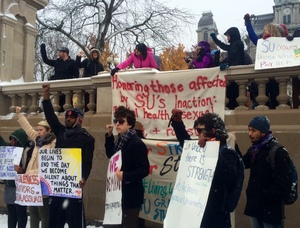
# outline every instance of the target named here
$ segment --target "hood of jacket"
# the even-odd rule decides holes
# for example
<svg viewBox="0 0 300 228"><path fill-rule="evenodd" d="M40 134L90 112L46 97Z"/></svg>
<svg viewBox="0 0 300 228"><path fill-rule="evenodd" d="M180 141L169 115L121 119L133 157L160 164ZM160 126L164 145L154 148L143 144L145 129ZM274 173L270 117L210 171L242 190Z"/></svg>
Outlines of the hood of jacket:
<svg viewBox="0 0 300 228"><path fill-rule="evenodd" d="M99 60L101 55L100 51L97 49L92 49L89 54L91 59L93 59L92 54L93 52L97 52L98 53L98 57L97 60Z"/></svg>
<svg viewBox="0 0 300 228"><path fill-rule="evenodd" d="M225 35L229 35L230 37L229 43L233 43L235 41L241 40L241 38L238 28L234 27L232 27L228 29L224 34Z"/></svg>
<svg viewBox="0 0 300 228"><path fill-rule="evenodd" d="M210 54L211 49L209 43L206 41L202 41L198 43L198 46L202 47L204 49L205 53L209 52Z"/></svg>
<svg viewBox="0 0 300 228"><path fill-rule="evenodd" d="M26 133L23 129L19 129L15 131L9 136L9 138L10 140L12 136L14 138L20 143L18 144L22 147L26 147L25 146L28 141L28 137Z"/></svg>

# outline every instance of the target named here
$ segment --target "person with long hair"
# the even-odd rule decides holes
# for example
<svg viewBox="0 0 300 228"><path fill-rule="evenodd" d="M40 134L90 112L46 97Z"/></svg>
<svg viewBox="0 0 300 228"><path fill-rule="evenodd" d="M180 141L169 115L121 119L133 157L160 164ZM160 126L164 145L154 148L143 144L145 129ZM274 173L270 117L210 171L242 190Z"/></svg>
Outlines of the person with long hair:
<svg viewBox="0 0 300 228"><path fill-rule="evenodd" d="M138 43L140 44L136 45L134 52L130 54L130 56L123 62L119 64L112 70L111 71L111 76L113 76L120 70L125 69L131 65L133 64L134 68L153 68L157 69L158 68L152 52L152 50L149 46L148 48L144 43Z"/></svg>

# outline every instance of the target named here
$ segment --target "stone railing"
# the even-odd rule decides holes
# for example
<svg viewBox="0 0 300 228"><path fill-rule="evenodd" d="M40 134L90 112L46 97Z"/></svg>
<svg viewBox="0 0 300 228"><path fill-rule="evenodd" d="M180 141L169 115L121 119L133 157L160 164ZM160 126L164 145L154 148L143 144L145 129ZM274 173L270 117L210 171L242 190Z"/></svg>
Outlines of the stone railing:
<svg viewBox="0 0 300 228"><path fill-rule="evenodd" d="M234 108L236 111L249 110L249 107L246 105L249 100L246 92L249 81L254 81L258 87L258 94L256 98L257 105L254 109L258 110L268 110L269 108L266 104L269 98L266 94L266 83L270 80L275 79L279 87L279 94L276 98L279 103L275 110L284 110L294 108L298 109L300 89L292 91L291 81L298 84L299 78L300 67L281 68L268 70L255 70L252 64L247 66L242 66L232 67L227 70L227 78L229 84L233 82L237 83L238 87L238 96L236 99L238 106ZM102 74L88 78L84 78L56 81L51 81L51 91L54 110L58 113L63 109L65 110L74 107L88 110L85 114L104 113L111 112L111 78L109 73ZM40 99L42 95L42 84L45 82L30 82L32 83L12 84L2 85L0 91L0 103L2 103L0 113L2 117L15 112L15 106L21 106L21 111L30 115L38 114L41 110ZM152 69L132 70L121 72L118 74L129 74L133 73L146 74L161 73ZM65 95L65 102L60 105L60 99L61 95ZM228 98L225 103L229 103Z"/></svg>

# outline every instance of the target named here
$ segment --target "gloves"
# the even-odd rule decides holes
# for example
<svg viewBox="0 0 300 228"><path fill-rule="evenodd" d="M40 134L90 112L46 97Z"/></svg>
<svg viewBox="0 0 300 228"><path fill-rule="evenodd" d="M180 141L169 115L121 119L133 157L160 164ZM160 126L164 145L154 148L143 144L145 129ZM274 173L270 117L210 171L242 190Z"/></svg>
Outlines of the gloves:
<svg viewBox="0 0 300 228"><path fill-rule="evenodd" d="M211 38L214 39L216 38L216 34L214 33L210 33Z"/></svg>
<svg viewBox="0 0 300 228"><path fill-rule="evenodd" d="M223 71L227 69L229 67L228 64L224 63L221 63L220 66L220 70Z"/></svg>
<svg viewBox="0 0 300 228"><path fill-rule="evenodd" d="M172 112L173 120L177 122L182 122L182 117L183 111L179 109L173 109Z"/></svg>
<svg viewBox="0 0 300 228"><path fill-rule="evenodd" d="M115 67L112 71L111 69L111 74L110 72L111 76L114 76L116 72L117 73L120 69L117 67Z"/></svg>
<svg viewBox="0 0 300 228"><path fill-rule="evenodd" d="M45 50L46 46L43 42L40 46L41 50Z"/></svg>
<svg viewBox="0 0 300 228"><path fill-rule="evenodd" d="M286 39L289 41L291 41L295 38L294 37L289 35L287 37L286 35Z"/></svg>
<svg viewBox="0 0 300 228"><path fill-rule="evenodd" d="M249 14L245 14L244 17L245 24L246 26L249 22L250 24L250 15Z"/></svg>

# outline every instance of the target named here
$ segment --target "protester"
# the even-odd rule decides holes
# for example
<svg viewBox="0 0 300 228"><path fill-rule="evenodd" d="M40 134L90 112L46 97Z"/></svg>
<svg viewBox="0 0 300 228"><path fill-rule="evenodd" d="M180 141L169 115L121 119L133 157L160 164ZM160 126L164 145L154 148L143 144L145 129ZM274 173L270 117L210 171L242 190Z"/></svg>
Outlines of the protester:
<svg viewBox="0 0 300 228"><path fill-rule="evenodd" d="M220 58L221 58L220 54L220 50L215 49L211 51L211 54L214 60L214 65L215 67L220 66Z"/></svg>
<svg viewBox="0 0 300 228"><path fill-rule="evenodd" d="M138 136L133 128L134 128L136 121L134 112L128 109L123 106L119 106L114 113L114 122L116 131L118 134L118 138L116 142L114 141L113 130L114 126L110 124L106 125L108 131L105 136L105 146L107 157L110 158L121 149L122 157L122 168L115 173L118 180L122 181L122 228L138 228L139 226L138 222L140 206L144 203L144 188L141 180L149 174L149 162L147 154L147 147Z"/></svg>
<svg viewBox="0 0 300 228"><path fill-rule="evenodd" d="M27 224L27 206L22 206L15 203L16 197L16 186L14 180L4 180L4 202L6 203L8 211L8 220L7 228L25 228ZM25 173L29 161L33 150L33 145L28 139L27 135L23 129L18 129L12 133L9 137L9 142L6 142L0 134L0 146L11 146L20 147L24 148L21 161L19 166L17 165L14 166L15 171L19 174Z"/></svg>
<svg viewBox="0 0 300 228"><path fill-rule="evenodd" d="M20 125L24 130L30 139L35 142L35 146L33 150L32 155L26 170L25 174L39 174L38 161L38 151L40 148L47 149L55 147L56 140L55 136L51 131L49 124L44 120L40 121L37 125L37 131L33 128L25 117L22 113L20 113L21 108L17 106L16 111L18 117L18 121ZM30 214L30 228L40 228L39 224L41 219L41 228L49 228L49 197L43 195L43 206L29 206Z"/></svg>
<svg viewBox="0 0 300 228"><path fill-rule="evenodd" d="M206 41L202 41L200 42L199 42L196 48L197 55L196 58L189 57L187 59L186 57L186 61L189 65L190 70L191 69L206 68L214 67L214 60L211 54L210 46L208 42Z"/></svg>
<svg viewBox="0 0 300 228"><path fill-rule="evenodd" d="M50 77L50 80L60 80L65 79L78 78L79 76L79 71L75 61L69 57L69 49L66 47L62 47L58 49L58 57L56 60L52 60L48 59L46 51L46 46L43 42L43 44L41 44L40 49L43 61L48 65L54 67L54 75Z"/></svg>
<svg viewBox="0 0 300 228"><path fill-rule="evenodd" d="M287 150L283 147L277 148L275 155L275 165L274 170L268 160L268 155L273 146L279 142L277 140L272 134L270 130L270 120L265 116L257 116L252 119L248 125L248 133L252 146L248 149L247 153L242 157L246 168L250 169L250 176L246 192L247 200L245 211L246 215L250 216L251 226L253 228L261 227L262 228L283 228L284 210L284 206L283 201L285 196L289 193L292 180L291 179L290 159Z"/></svg>
<svg viewBox="0 0 300 228"><path fill-rule="evenodd" d="M219 228L227 228L231 227L230 212L226 206L226 194L231 191L237 178L238 172L238 163L239 155L232 149L228 148L226 141L228 134L225 128L225 125L222 119L215 113L207 113L195 120L194 127L198 134L198 143L200 147L205 147L207 141L220 141L220 145L219 156L210 190L206 207L200 227ZM171 124L174 130L181 147L183 147L184 140L191 140L190 136L186 130L182 118L183 111L177 109L173 109L172 112Z"/></svg>
<svg viewBox="0 0 300 228"><path fill-rule="evenodd" d="M291 40L294 38L291 36L289 36L288 30L286 26L287 25L281 24L269 23L264 26L263 32L261 36L261 38L266 39L269 37L285 37L289 40ZM249 14L245 14L244 16L244 20L248 35L250 39L255 46L257 45L257 42L260 37L256 34L251 23L250 16Z"/></svg>
<svg viewBox="0 0 300 228"><path fill-rule="evenodd" d="M148 47L143 43L138 43L140 44L136 45L134 52L123 62L119 64L112 70L111 71L111 76L112 76L120 70L124 69L128 67L132 64L133 64L134 68L153 68L157 69L158 68L155 60L153 56L152 49Z"/></svg>
<svg viewBox="0 0 300 228"><path fill-rule="evenodd" d="M84 68L83 78L84 77L90 77L96 75L98 75L99 72L104 71L104 69L102 64L100 61L100 52L98 49L94 48L92 48L88 57L89 58L85 58L82 62L81 59L84 54L83 50L79 52L76 58L76 63L79 68Z"/></svg>
<svg viewBox="0 0 300 228"><path fill-rule="evenodd" d="M57 139L55 148L80 148L81 152L82 166L81 165L82 174L82 178L79 183L80 187L83 188L90 174L92 167L92 163L95 139L82 127L83 116L83 112L79 109L74 108L70 109L65 112L65 125L61 124L54 112L50 99L50 84L43 84L44 99L42 103L46 119ZM85 227L85 220L83 204L83 198L79 199L62 197L50 197L50 222L49 227L64 227L64 223L68 223L69 227L76 228L76 227L80 228Z"/></svg>
<svg viewBox="0 0 300 228"><path fill-rule="evenodd" d="M244 45L241 39L239 31L236 27L230 27L224 34L227 38L229 45L222 42L217 38L215 33L211 33L210 35L212 39L215 43L217 45L222 49L228 52L228 57L223 60L220 64L220 69L223 70L227 69L229 66L244 65Z"/></svg>

